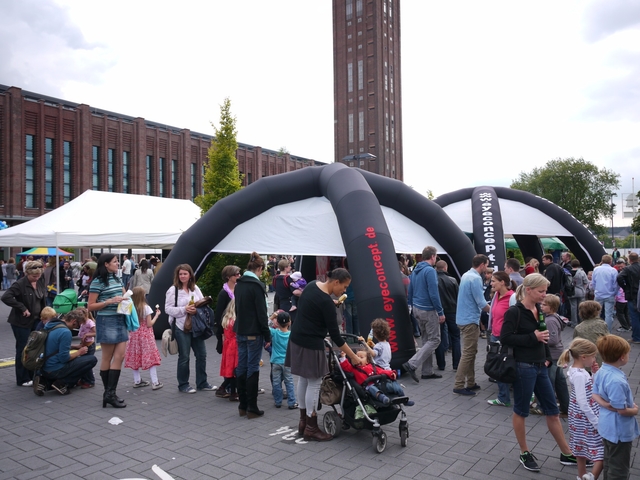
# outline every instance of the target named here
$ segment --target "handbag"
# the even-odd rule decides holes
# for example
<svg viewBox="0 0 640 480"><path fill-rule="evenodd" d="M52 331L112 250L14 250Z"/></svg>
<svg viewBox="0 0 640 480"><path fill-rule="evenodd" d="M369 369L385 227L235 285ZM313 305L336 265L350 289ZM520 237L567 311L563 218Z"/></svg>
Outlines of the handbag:
<svg viewBox="0 0 640 480"><path fill-rule="evenodd" d="M499 342L490 342L487 348L487 355L484 367L485 373L490 377L500 382L510 384L515 382L518 377L517 364L511 347L502 344ZM518 330L520 318L520 309L518 309L518 316L514 332L515 334Z"/></svg>
<svg viewBox="0 0 640 480"><path fill-rule="evenodd" d="M134 307L129 314L125 314L126 325L129 332L134 332L139 329L139 323L137 311Z"/></svg>
<svg viewBox="0 0 640 480"><path fill-rule="evenodd" d="M320 400L323 405L332 405L340 403L342 395L342 388L338 386L329 374L323 377L322 382L320 388Z"/></svg>
<svg viewBox="0 0 640 480"><path fill-rule="evenodd" d="M500 342L490 342L487 348L487 356L484 366L484 370L487 375L502 383L514 383L517 378L517 365L511 348L505 345L501 345Z"/></svg>

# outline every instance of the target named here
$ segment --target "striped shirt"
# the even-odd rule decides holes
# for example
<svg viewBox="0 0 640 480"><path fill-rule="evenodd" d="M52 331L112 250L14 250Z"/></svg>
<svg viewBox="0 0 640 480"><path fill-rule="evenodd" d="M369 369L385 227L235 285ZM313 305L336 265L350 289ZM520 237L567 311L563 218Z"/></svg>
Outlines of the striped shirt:
<svg viewBox="0 0 640 480"><path fill-rule="evenodd" d="M103 302L114 297L123 295L123 287L120 279L111 273L108 278L109 282L106 287L100 278L96 278L90 283L89 293L97 293L98 295L96 302ZM99 315L116 315L118 303L114 303L107 305L98 312Z"/></svg>

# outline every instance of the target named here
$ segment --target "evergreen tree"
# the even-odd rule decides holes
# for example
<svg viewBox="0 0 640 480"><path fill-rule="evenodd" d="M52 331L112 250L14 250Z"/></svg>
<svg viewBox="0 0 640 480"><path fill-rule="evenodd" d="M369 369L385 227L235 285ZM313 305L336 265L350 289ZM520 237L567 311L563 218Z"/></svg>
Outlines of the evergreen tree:
<svg viewBox="0 0 640 480"><path fill-rule="evenodd" d="M236 119L231 113L231 101L226 97L220 108L220 124L219 128L212 123L215 134L208 152L208 161L205 165L205 170L203 180L203 194L196 197L194 201L201 209L203 215L218 201L242 188L242 177L239 172L238 163L236 153L238 147L236 137L237 133L236 124ZM210 295L215 300L223 282L220 272L227 265L236 265L242 269L246 267L249 259L248 255L235 255L215 254L210 257L207 265L198 279L198 284L204 295Z"/></svg>

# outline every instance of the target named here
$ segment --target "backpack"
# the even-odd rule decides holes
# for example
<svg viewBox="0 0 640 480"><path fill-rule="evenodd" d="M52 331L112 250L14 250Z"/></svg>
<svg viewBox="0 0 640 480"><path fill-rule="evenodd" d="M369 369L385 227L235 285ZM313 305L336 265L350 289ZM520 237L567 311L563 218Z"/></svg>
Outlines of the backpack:
<svg viewBox="0 0 640 480"><path fill-rule="evenodd" d="M58 353L56 352L45 356L46 341L50 332L58 328L67 328L67 326L63 324L59 324L48 330L39 330L31 332L26 345L22 353L22 363L25 368L30 371L36 371L41 369L49 358Z"/></svg>
<svg viewBox="0 0 640 480"><path fill-rule="evenodd" d="M574 277L568 269L562 269L564 275L563 290L567 297L573 297L575 294L575 288Z"/></svg>

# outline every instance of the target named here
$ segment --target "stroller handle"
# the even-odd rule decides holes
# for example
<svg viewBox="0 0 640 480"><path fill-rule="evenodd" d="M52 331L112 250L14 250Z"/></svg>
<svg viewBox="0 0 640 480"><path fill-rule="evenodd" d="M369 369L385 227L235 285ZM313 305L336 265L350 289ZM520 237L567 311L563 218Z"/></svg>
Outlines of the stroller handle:
<svg viewBox="0 0 640 480"><path fill-rule="evenodd" d="M340 334L345 340L350 339L354 340L353 344L354 343L359 343L364 346L364 342L359 341L358 338L361 336L348 333L342 333ZM325 337L324 342L325 342L325 346L329 348L332 348L332 343L330 337Z"/></svg>

